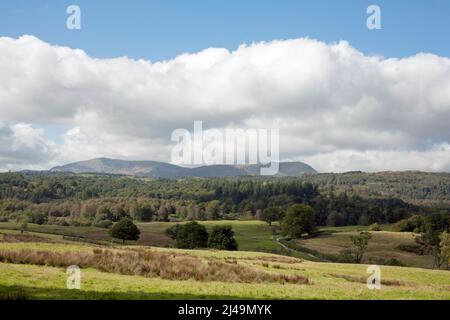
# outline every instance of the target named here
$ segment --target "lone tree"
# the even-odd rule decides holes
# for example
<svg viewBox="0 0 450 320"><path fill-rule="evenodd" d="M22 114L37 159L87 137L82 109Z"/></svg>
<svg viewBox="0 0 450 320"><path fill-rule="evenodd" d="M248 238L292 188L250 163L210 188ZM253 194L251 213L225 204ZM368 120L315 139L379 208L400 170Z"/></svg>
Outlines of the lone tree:
<svg viewBox="0 0 450 320"><path fill-rule="evenodd" d="M194 221L195 222L190 222L183 225L178 225L171 227L166 230L166 234L177 241L175 244L177 248L189 249L200 248L206 248L208 243L208 233L205 227L201 225Z"/></svg>
<svg viewBox="0 0 450 320"><path fill-rule="evenodd" d="M282 234L291 238L300 238L304 234L310 234L314 232L315 228L315 221L314 210L310 206L302 204L297 204L288 208L286 214L281 223L281 228Z"/></svg>
<svg viewBox="0 0 450 320"><path fill-rule="evenodd" d="M362 231L358 236L351 236L350 239L354 247L353 254L354 252L354 259L356 263L361 263L369 241L371 239L371 235L370 233L366 231Z"/></svg>
<svg viewBox="0 0 450 320"><path fill-rule="evenodd" d="M125 244L125 240L138 240L140 235L140 231L136 225L128 218L122 218L121 220L114 224L112 228L110 230L110 235L114 238L120 239L124 242L122 243Z"/></svg>
<svg viewBox="0 0 450 320"><path fill-rule="evenodd" d="M278 208L274 207L270 207L263 210L260 217L260 220L267 222L270 227L272 223L272 222L280 220L281 216L280 210Z"/></svg>
<svg viewBox="0 0 450 320"><path fill-rule="evenodd" d="M211 234L208 241L208 247L217 249L222 250L227 250L234 251L238 250L238 245L234 237L234 233L231 226L227 225L225 226L215 226L212 230Z"/></svg>

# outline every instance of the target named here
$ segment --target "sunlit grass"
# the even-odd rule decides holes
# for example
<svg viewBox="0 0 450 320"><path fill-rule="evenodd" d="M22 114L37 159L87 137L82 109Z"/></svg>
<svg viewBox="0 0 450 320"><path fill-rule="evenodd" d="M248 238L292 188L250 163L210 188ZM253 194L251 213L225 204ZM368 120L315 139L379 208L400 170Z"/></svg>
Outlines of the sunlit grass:
<svg viewBox="0 0 450 320"><path fill-rule="evenodd" d="M406 266L420 267L429 268L433 268L433 258L429 255L418 255L414 253L400 250L397 246L405 244L411 245L415 244L413 233L404 232L378 231L380 232L371 232L372 237L367 248L365 255L365 262L376 261L379 259L396 259ZM319 236L303 240L297 240L297 243L302 246L325 254L338 255L343 250L350 248L352 246L350 238L352 236L357 235L357 231L352 231L348 227L332 233L326 233Z"/></svg>
<svg viewBox="0 0 450 320"><path fill-rule="evenodd" d="M30 298L49 299L235 299L239 298L244 299L450 299L450 271L397 267L381 267L382 281L390 281L393 285L382 285L382 290L368 290L363 280L367 278L366 265L319 263L281 256L255 252L233 252L202 250L184 250L142 247L143 249L165 252L172 254L187 254L207 259L219 259L223 261L231 259L256 271L278 274L302 275L310 280L310 284L268 283L247 283L211 282L188 280L173 280L107 273L90 268L82 270L82 291L67 290L65 269L46 266L24 265L0 263L0 298L8 292L17 292ZM5 250L30 249L35 250L53 250L57 252L91 252L95 246L81 244L59 243L0 243L0 249ZM121 247L113 250L127 250L127 247Z"/></svg>

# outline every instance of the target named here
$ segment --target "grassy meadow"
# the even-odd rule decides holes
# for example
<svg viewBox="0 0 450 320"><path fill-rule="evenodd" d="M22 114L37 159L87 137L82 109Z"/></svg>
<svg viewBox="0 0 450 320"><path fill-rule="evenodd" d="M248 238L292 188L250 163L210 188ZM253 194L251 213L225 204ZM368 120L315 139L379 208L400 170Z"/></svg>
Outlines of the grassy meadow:
<svg viewBox="0 0 450 320"><path fill-rule="evenodd" d="M263 222L253 220L249 221L228 220L224 221L204 221L200 223L206 226L209 232L214 225L231 225L235 233L235 237L239 245L239 249L245 251L253 251L285 254L286 250L277 243L276 238L273 234L270 226ZM78 237L82 240L88 240L104 242L110 242L111 240L107 229L92 227L82 227L64 226L44 225L28 224L28 231L32 233L41 234L62 238L61 236ZM168 222L151 222L149 223L136 223L141 231L140 239L129 243L139 245L165 247L173 247L174 241L165 234L165 230L176 223ZM0 223L0 231L8 232L8 230L20 230L20 224L7 222L9 223Z"/></svg>
<svg viewBox="0 0 450 320"><path fill-rule="evenodd" d="M382 290L370 290L366 288L367 265L320 262L307 254L283 248L267 224L257 221L212 221L203 223L209 229L218 224L229 224L233 226L240 251L195 250L183 250L171 248L172 240L163 233L170 223L139 223L142 234L138 242L129 242L124 246L111 242L107 230L93 227L68 227L41 225L29 225L28 230L22 235L14 223L0 223L0 299L446 299L450 299L450 271L415 268L430 267L431 256L419 256L396 249L398 244L412 244L412 234L386 231L373 232L365 263L371 263L370 258L394 257L411 267L381 266ZM299 245L328 254L334 254L349 246L349 236L359 231L362 227L343 227L339 228L324 228L318 237L299 241ZM82 290L70 290L66 288L66 268L74 263L82 268ZM97 242L93 243L82 242L83 239ZM84 238L67 238L62 235ZM383 226L383 230L389 230L389 226Z"/></svg>
<svg viewBox="0 0 450 320"><path fill-rule="evenodd" d="M360 231L367 230L367 227L359 226L331 227L320 228L320 234L312 238L293 241L295 245L287 247L276 241L281 235L274 234L271 226L264 222L253 220L223 220L219 221L200 221L209 231L216 225L231 225L235 234L235 238L239 245L239 251L271 253L295 257L320 262L328 261L319 255L314 255L314 252L330 255L337 255L343 250L351 247L350 236L355 235ZM364 262L368 263L383 264L381 260L396 259L403 266L427 268L433 268L433 258L429 255L418 255L414 253L400 250L398 245L414 245L413 233L404 232L391 232L391 225L383 225L381 232L372 232L372 238L369 243ZM69 239L78 242L93 242L99 244L111 244L111 239L107 229L92 227L83 227L44 225L28 224L27 234L35 235L58 240ZM143 246L170 248L174 246L174 241L165 234L166 229L176 223L170 222L137 223L141 232L140 239L136 241L129 241L128 244ZM0 232L7 233L19 233L20 224L10 223L0 223ZM307 254L301 248L307 248Z"/></svg>
<svg viewBox="0 0 450 320"><path fill-rule="evenodd" d="M37 239L36 235L29 239L37 242L14 242L14 235L5 240L3 235L0 247L0 298L7 299L221 299L450 299L450 279L448 271L382 266L382 290L369 290L366 286L366 265L319 263L296 258L264 253L239 251L235 252L204 250L184 250L135 246L105 246L67 242L56 239ZM82 267L81 290L66 290L66 266L74 262L70 259L78 259ZM106 256L114 257L117 267L108 269L98 261L96 266L91 266L88 258L97 256L104 258L94 260L105 261ZM121 264L120 259L127 259L129 254L133 262L126 260L127 264ZM151 273L151 267L158 267L160 274ZM192 267L187 275L183 265ZM152 260L155 255L160 259ZM226 274L219 270L227 270Z"/></svg>
<svg viewBox="0 0 450 320"><path fill-rule="evenodd" d="M372 237L366 251L363 262L370 263L378 263L383 260L387 260L394 259L404 266L427 268L433 268L433 258L429 255L419 255L413 252L402 251L398 247L402 245L407 245L411 246L415 245L414 234L407 232L377 231L379 232L371 232ZM344 231L329 233L325 232L319 236L308 239L300 240L296 240L297 244L308 249L329 255L339 255L340 252L350 247L351 243L350 237L358 234L358 231Z"/></svg>

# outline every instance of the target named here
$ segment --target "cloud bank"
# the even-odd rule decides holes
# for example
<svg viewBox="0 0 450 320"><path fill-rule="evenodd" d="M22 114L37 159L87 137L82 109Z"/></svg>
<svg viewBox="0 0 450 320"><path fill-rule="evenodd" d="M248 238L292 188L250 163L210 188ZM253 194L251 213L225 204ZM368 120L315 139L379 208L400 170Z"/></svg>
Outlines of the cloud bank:
<svg viewBox="0 0 450 320"><path fill-rule="evenodd" d="M330 44L310 39L298 39L242 45L234 51L218 48L209 48L197 53L180 55L169 61L153 62L122 57L113 59L94 59L81 50L51 45L32 36L23 36L17 39L0 37L0 170L27 168L48 168L57 164L100 156L136 159L170 160L170 135L175 128L192 129L194 120L201 120L206 128L279 128L281 160L304 160L320 171L364 170L369 171L400 170L450 171L450 59L423 53L400 59L365 55L344 41ZM67 131L60 137L55 137L44 129L62 125Z"/></svg>

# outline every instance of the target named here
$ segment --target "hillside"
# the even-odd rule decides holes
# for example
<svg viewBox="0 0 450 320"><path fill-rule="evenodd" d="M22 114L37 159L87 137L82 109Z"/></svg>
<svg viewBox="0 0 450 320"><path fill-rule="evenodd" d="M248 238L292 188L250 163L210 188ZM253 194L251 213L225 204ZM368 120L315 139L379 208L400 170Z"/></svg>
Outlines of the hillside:
<svg viewBox="0 0 450 320"><path fill-rule="evenodd" d="M333 227L320 228L319 235L311 238L279 242L280 234L273 234L273 228L263 221L232 221L222 220L220 221L204 221L198 222L206 227L209 232L217 225L228 225L232 226L240 251L263 252L295 257L315 261L341 261L333 258L338 257L341 251L351 247L350 235L356 235L358 230L367 230L367 227L359 226ZM427 254L423 255L401 250L400 245L412 247L415 243L412 233L406 232L395 232L383 231L381 232L372 232L372 236L364 262L384 265L399 265L407 267L433 268L433 257ZM30 224L27 226L28 234L32 235L49 237L53 239L79 241L106 244L110 243L111 239L107 229L92 227L55 226ZM175 247L175 241L166 235L166 229L176 224L171 222L152 222L150 223L137 223L141 233L139 241L129 242L134 245L158 247ZM0 233L17 233L21 225L17 223L0 223ZM385 230L389 230L390 225L384 225ZM285 243L290 249L285 248Z"/></svg>
<svg viewBox="0 0 450 320"><path fill-rule="evenodd" d="M441 299L446 300L450 299L448 271L385 266L381 266L382 290L370 290L366 288L367 265L321 263L264 253L166 249L150 247L108 246L84 244L33 236L0 235L0 299ZM72 264L82 265L81 290L67 290L66 285L66 267Z"/></svg>
<svg viewBox="0 0 450 320"><path fill-rule="evenodd" d="M424 255L414 252L408 248L413 248L418 247L414 239L415 234L408 232L378 231L380 232L371 232L371 239L364 256L363 262L369 264L386 265L396 265L412 267L429 268L434 268L434 264L433 257L429 254ZM306 239L299 239L290 241L295 245L289 247L305 251L313 254L329 261L342 261L341 253L352 247L352 243L350 237L358 234L357 230L364 230L364 228L357 226L351 227L343 227L323 228L318 236ZM390 226L385 226L388 230Z"/></svg>
<svg viewBox="0 0 450 320"><path fill-rule="evenodd" d="M446 207L450 206L450 173L437 173L413 171L367 173L358 171L343 173L318 173L308 165L300 162L282 162L277 177L296 178L317 185L320 191L326 193L346 193L350 195L354 194L359 196L371 198L396 198L417 205ZM186 168L156 161L128 161L100 158L53 168L50 172L98 173L117 174L146 177L174 179L184 177L232 177L259 176L260 165L231 166L223 165L206 166L194 168Z"/></svg>
<svg viewBox="0 0 450 320"><path fill-rule="evenodd" d="M379 223L394 223L413 214L431 213L422 209L395 198L367 198L328 195L318 191L317 187L298 178L286 177L282 178L242 177L220 178L158 179L117 175L46 172L44 173L10 173L0 174L0 220L5 221L13 221L22 217L33 223L57 225L100 225L110 224L126 216L141 222L180 220L210 220L246 218L260 219L263 211L271 207L283 211L293 204L302 203L310 204L314 208L316 224L334 226Z"/></svg>
<svg viewBox="0 0 450 320"><path fill-rule="evenodd" d="M152 161L130 161L102 158L95 159L73 163L53 168L49 171L55 172L96 173L117 174L170 179L186 177L225 177L248 176L255 176L260 175L260 171L261 165L219 165L203 166L195 168L187 168L162 162ZM286 176L297 177L307 173L317 173L313 168L301 162L281 162L277 176Z"/></svg>
<svg viewBox="0 0 450 320"><path fill-rule="evenodd" d="M320 191L327 192L354 194L365 197L378 198L397 198L418 205L437 206L446 207L450 206L450 173L437 173L413 171L404 171L402 172L387 172L369 173L359 172L337 173L323 173L312 175L305 175L301 178L318 186Z"/></svg>
<svg viewBox="0 0 450 320"><path fill-rule="evenodd" d="M154 161L129 161L104 158L95 159L73 163L53 168L49 171L56 172L89 173L97 173L116 174L136 176L144 176L160 178L175 178L189 175L190 169L166 163Z"/></svg>

